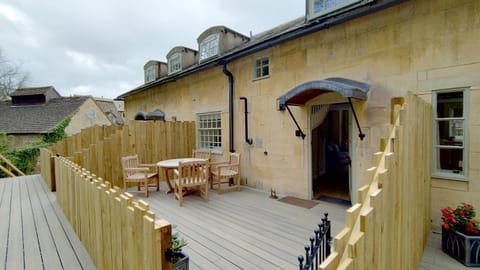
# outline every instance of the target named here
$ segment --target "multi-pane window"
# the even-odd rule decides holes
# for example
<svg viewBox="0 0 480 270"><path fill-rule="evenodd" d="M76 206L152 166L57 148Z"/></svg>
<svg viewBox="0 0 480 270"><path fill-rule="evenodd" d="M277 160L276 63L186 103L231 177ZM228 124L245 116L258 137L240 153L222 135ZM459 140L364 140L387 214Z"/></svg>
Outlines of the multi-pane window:
<svg viewBox="0 0 480 270"><path fill-rule="evenodd" d="M179 71L182 69L181 62L181 54L179 53L174 53L168 60L168 73L171 74Z"/></svg>
<svg viewBox="0 0 480 270"><path fill-rule="evenodd" d="M460 179L465 179L467 162L467 148L466 144L468 116L465 102L468 100L465 96L467 92L463 90L458 90L454 91L441 91L433 93L434 116L433 136L434 134L433 147L434 151L433 160L433 176L445 178Z"/></svg>
<svg viewBox="0 0 480 270"><path fill-rule="evenodd" d="M209 58L217 55L219 50L219 34L214 34L210 35L201 42L199 50L200 50L200 56L199 60L202 61Z"/></svg>
<svg viewBox="0 0 480 270"><path fill-rule="evenodd" d="M221 153L222 149L222 139L221 116L221 112L215 112L213 113L198 114L197 129L197 136L198 148L203 149L211 149L215 153Z"/></svg>
<svg viewBox="0 0 480 270"><path fill-rule="evenodd" d="M145 83L147 83L155 80L155 66L153 65L149 66L145 71Z"/></svg>
<svg viewBox="0 0 480 270"><path fill-rule="evenodd" d="M269 57L267 56L263 56L255 59L254 63L253 78L256 79L267 77L269 76Z"/></svg>

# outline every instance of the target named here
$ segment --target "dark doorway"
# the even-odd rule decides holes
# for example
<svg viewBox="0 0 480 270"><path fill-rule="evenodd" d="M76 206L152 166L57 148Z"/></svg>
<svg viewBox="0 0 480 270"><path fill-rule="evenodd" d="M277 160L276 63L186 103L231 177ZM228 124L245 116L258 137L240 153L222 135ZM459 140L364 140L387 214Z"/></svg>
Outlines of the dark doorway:
<svg viewBox="0 0 480 270"><path fill-rule="evenodd" d="M335 104L329 105L323 120L317 127L313 127L312 132L312 179L313 197L318 200L337 201L343 203L350 203L350 173L349 140L350 136L349 131L349 112L348 104Z"/></svg>

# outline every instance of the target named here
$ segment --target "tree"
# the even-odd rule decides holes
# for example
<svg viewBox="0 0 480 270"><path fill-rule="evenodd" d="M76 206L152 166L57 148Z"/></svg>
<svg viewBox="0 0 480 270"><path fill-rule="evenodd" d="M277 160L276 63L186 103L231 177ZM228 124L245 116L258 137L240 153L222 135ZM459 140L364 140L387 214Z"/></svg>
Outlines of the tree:
<svg viewBox="0 0 480 270"><path fill-rule="evenodd" d="M18 88L24 87L24 86L28 79L28 75L20 70L19 64L16 64L10 60L6 59L2 53L0 48L0 100L4 100L8 99L8 96Z"/></svg>

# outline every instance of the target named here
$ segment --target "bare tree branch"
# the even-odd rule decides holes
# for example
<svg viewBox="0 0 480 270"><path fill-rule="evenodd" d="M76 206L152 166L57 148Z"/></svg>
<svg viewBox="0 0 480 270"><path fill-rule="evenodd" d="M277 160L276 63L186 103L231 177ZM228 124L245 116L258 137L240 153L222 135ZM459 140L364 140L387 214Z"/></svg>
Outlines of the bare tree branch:
<svg viewBox="0 0 480 270"><path fill-rule="evenodd" d="M28 74L21 71L19 65L14 63L11 61L5 58L0 48L0 100L4 100L8 99L9 95L15 91L18 88L24 87L28 80Z"/></svg>

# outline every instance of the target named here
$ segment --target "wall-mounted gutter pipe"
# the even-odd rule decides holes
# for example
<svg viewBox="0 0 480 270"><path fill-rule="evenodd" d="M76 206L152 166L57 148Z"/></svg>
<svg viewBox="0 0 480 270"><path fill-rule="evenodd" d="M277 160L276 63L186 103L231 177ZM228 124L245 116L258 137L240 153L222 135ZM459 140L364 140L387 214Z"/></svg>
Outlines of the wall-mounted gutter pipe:
<svg viewBox="0 0 480 270"><path fill-rule="evenodd" d="M234 125L233 108L233 104L234 78L232 74L227 68L227 62L223 62L222 65L222 70L224 74L228 77L229 91L229 146L230 150L228 150L232 153L235 152L234 147Z"/></svg>
<svg viewBox="0 0 480 270"><path fill-rule="evenodd" d="M245 113L244 111L245 117L245 142L249 144L249 145L253 144L253 140L250 138L248 138L248 115L247 102L247 98L245 97L240 97L240 100L244 100L244 107Z"/></svg>

